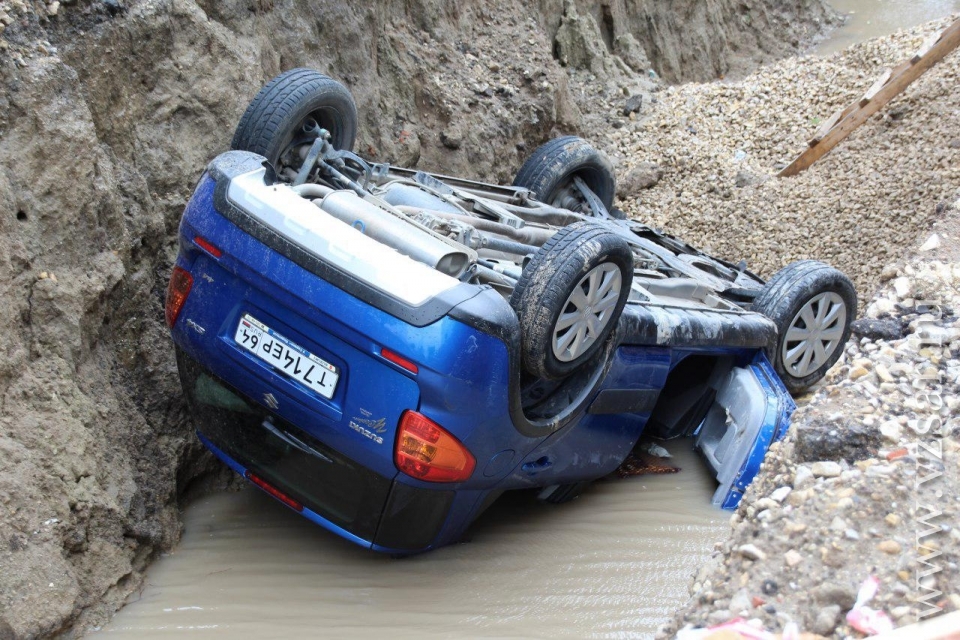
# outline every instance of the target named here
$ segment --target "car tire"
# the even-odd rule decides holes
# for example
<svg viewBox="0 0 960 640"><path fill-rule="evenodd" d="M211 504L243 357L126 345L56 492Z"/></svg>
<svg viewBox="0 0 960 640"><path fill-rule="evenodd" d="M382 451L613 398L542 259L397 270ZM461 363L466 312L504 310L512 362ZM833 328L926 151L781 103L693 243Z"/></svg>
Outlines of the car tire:
<svg viewBox="0 0 960 640"><path fill-rule="evenodd" d="M851 324L857 313L857 297L855 289L848 277L838 270L816 260L806 260L793 263L779 271L764 287L754 302L753 310L765 315L776 323L778 334L776 345L767 349L767 354L786 387L792 392L801 392L820 380L840 357L851 332Z"/></svg>
<svg viewBox="0 0 960 640"><path fill-rule="evenodd" d="M526 188L534 192L538 200L549 205L578 211L582 205L570 201L574 175L580 177L600 200L609 212L612 208L616 187L614 171L608 158L580 137L566 136L552 140L537 148L520 168L513 182L514 186Z"/></svg>
<svg viewBox="0 0 960 640"><path fill-rule="evenodd" d="M312 69L296 68L283 73L274 78L261 89L248 106L237 127L231 145L232 149L249 151L264 156L280 172L280 159L286 155L285 165L297 170L302 160L292 150L312 143L317 135L305 133L304 128L311 120L330 133L332 147L341 150L352 150L357 130L357 110L351 94L342 84Z"/></svg>
<svg viewBox="0 0 960 640"><path fill-rule="evenodd" d="M633 257L629 245L624 238L596 223L583 221L561 229L538 250L524 270L509 302L519 317L521 336L521 357L525 369L535 376L548 379L558 379L567 376L593 357L601 348L614 330L629 294L633 273Z"/></svg>

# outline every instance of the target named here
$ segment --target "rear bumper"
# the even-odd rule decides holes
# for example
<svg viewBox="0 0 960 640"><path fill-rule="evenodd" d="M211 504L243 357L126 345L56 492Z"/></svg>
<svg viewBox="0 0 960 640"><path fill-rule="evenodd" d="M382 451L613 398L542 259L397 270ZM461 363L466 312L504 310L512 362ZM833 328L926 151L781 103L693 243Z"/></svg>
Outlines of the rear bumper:
<svg viewBox="0 0 960 640"><path fill-rule="evenodd" d="M295 510L314 522L356 544L382 552L408 553L432 548L445 528L456 494L453 490L419 488L403 483L399 477L385 477L354 461L251 401L204 368L178 348L177 353L182 384L196 421L201 442L226 464L243 477L251 472L303 508Z"/></svg>
<svg viewBox="0 0 960 640"><path fill-rule="evenodd" d="M714 402L696 433L696 447L700 450L720 485L714 494L713 505L726 509L736 509L749 485L760 471L760 467L770 446L785 436L796 405L764 354L760 351L749 366L734 369L719 388Z"/></svg>

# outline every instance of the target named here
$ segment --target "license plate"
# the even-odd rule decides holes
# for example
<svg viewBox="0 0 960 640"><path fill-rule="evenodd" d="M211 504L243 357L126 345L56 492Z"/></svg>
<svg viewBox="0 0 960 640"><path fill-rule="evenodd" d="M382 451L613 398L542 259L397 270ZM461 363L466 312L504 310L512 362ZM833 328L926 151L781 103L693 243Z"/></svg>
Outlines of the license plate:
<svg viewBox="0 0 960 640"><path fill-rule="evenodd" d="M304 386L328 399L332 397L339 378L337 368L281 335L246 313L239 322L234 337L235 342L242 348Z"/></svg>

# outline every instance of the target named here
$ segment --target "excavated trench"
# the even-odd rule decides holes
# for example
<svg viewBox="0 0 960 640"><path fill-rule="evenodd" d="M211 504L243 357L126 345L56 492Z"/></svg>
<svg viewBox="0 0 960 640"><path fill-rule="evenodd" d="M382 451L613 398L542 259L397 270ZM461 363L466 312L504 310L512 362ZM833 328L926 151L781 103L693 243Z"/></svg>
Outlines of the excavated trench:
<svg viewBox="0 0 960 640"><path fill-rule="evenodd" d="M418 556L396 561L364 551L322 530L255 491L212 494L191 505L185 513L185 537L173 553L160 559L148 574L147 585L97 636L153 639L176 629L238 637L292 637L316 628L319 620L330 637L404 635L415 632L422 637L481 636L542 637L651 636L685 597L689 576L705 563L716 541L723 537L730 514L709 507L713 486L699 458L678 442L671 460L682 472L599 482L573 503L558 506L538 504L532 495L506 496L476 522L463 543Z"/></svg>
<svg viewBox="0 0 960 640"><path fill-rule="evenodd" d="M820 31L831 15L818 0L797 0L769 9L760 1L662 3L628 0L597 3L544 0L534 7L492 0L465 8L442 0L389 0L361 7L336 3L163 0L134 2L1 2L0 113L0 294L3 298L0 373L0 639L81 632L102 626L125 601L132 603L106 630L124 635L185 629L285 637L326 621L342 635L407 625L429 636L465 630L496 634L649 635L685 595L687 579L724 534L727 516L707 506L712 487L696 458L677 450L682 473L597 484L584 499L562 508L544 508L517 497L497 506L474 527L468 543L396 563L352 548L251 491L209 494L181 515L183 492L222 486L226 477L197 444L181 396L161 310L164 287L175 252L174 234L182 207L205 162L225 148L246 102L265 79L286 68L307 65L341 78L356 96L361 114L359 152L402 164L503 182L531 148L557 133L595 133L594 100L570 71L589 74L602 97L656 89L646 76L650 66L668 80L712 79L788 53ZM162 552L164 556L144 583L144 570Z"/></svg>

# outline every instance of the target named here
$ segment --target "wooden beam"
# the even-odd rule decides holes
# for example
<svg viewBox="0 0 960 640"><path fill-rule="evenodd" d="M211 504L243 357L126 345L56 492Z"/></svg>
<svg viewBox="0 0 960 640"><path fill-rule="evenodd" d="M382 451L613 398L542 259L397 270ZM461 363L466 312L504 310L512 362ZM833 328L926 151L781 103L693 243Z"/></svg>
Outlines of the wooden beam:
<svg viewBox="0 0 960 640"><path fill-rule="evenodd" d="M858 103L861 108L873 99L876 95L887 83L892 76L893 70L888 68L884 73L864 94Z"/></svg>
<svg viewBox="0 0 960 640"><path fill-rule="evenodd" d="M838 110L829 118L821 124L817 131L808 142L808 146L815 146L843 119L853 110L853 106L848 106Z"/></svg>
<svg viewBox="0 0 960 640"><path fill-rule="evenodd" d="M960 45L960 18L945 29L927 40L915 56L891 71L889 76L883 84L878 80L864 95L861 99L840 113L839 121L828 131L811 141L811 146L778 174L779 177L793 176L808 168L842 141L855 129L877 112L932 66Z"/></svg>
<svg viewBox="0 0 960 640"><path fill-rule="evenodd" d="M918 50L911 59L911 63L915 64L921 60L932 48L935 44L941 40L944 32L943 32L933 34L926 39Z"/></svg>

